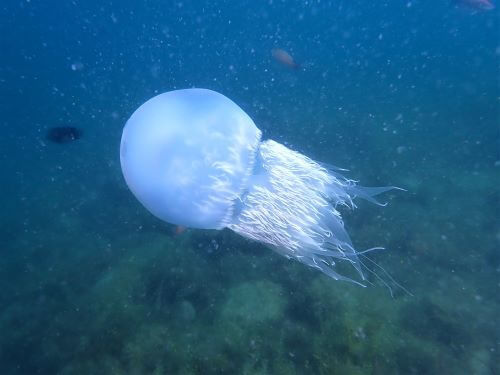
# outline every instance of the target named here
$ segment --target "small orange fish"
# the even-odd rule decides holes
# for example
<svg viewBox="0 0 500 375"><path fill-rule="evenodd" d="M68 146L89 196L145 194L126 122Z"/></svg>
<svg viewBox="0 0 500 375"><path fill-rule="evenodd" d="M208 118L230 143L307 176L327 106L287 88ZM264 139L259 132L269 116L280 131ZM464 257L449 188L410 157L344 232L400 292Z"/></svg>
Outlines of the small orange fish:
<svg viewBox="0 0 500 375"><path fill-rule="evenodd" d="M490 0L454 0L453 3L457 6L459 6L464 8L468 8L475 11L486 11L494 9L495 7L494 3Z"/></svg>
<svg viewBox="0 0 500 375"><path fill-rule="evenodd" d="M271 51L272 57L277 61L283 65L284 65L292 69L300 69L300 65L299 64L295 62L294 58L286 51L280 48L273 48Z"/></svg>
<svg viewBox="0 0 500 375"><path fill-rule="evenodd" d="M177 227L176 225L175 231L175 235L179 235L186 231L187 229L186 227L178 225Z"/></svg>

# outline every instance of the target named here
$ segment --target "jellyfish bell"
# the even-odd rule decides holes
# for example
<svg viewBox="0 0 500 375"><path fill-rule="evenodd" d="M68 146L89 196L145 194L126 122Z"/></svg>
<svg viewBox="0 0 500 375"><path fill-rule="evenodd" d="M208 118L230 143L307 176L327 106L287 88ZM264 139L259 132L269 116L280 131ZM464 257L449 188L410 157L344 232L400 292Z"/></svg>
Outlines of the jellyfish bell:
<svg viewBox="0 0 500 375"><path fill-rule="evenodd" d="M247 114L234 103L223 95L209 90L199 89L189 89L168 92L152 98L136 110L127 122L122 135L120 156L122 169L126 181L131 190L141 203L152 213L159 218L170 223L187 227L206 229L221 229L229 225L236 200L244 189L251 174L261 133Z"/></svg>
<svg viewBox="0 0 500 375"><path fill-rule="evenodd" d="M356 251L344 226L339 207L355 208L354 199L360 197L379 204L373 197L394 187L365 188L345 177L335 168L317 162L272 140L261 141L261 132L249 116L235 103L220 93L205 89L186 89L163 93L147 101L134 112L123 129L120 152L121 167L127 184L138 200L156 217L170 223L191 228L214 229L228 228L245 237L263 243L277 252L317 269L337 280L348 280L362 285L365 280L364 263L359 260L364 252ZM339 273L336 268L337 261L346 261L356 269L361 279L361 283Z"/></svg>

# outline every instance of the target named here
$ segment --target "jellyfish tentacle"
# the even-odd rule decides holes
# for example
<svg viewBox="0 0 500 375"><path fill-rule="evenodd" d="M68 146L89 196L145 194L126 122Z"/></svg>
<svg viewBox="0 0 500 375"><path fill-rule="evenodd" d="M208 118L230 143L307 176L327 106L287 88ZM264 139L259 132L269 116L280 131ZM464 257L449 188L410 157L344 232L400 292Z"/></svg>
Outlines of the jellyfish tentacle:
<svg viewBox="0 0 500 375"><path fill-rule="evenodd" d="M367 266L363 263L362 264L365 269L371 273L388 288L392 297L394 297L393 292L389 282L404 291L407 295L413 297L414 295L394 279L384 268L364 254L360 254L362 258L368 261L376 267L380 269L384 275L389 281L387 282L377 273L372 269Z"/></svg>
<svg viewBox="0 0 500 375"><path fill-rule="evenodd" d="M378 195L385 192L392 190L405 190L396 186L378 187L368 187L356 185L348 187L348 192L354 196L359 197L377 205L382 206L386 206L387 202L383 203L374 198L374 196Z"/></svg>

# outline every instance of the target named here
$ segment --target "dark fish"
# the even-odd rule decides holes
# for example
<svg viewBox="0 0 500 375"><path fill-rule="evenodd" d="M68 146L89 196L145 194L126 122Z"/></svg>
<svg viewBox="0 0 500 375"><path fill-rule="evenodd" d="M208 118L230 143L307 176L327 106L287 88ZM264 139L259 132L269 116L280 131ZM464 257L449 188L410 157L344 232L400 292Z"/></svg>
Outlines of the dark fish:
<svg viewBox="0 0 500 375"><path fill-rule="evenodd" d="M53 127L49 129L46 135L46 139L52 142L62 144L71 142L81 138L83 134L82 130L75 127L65 126L60 127Z"/></svg>
<svg viewBox="0 0 500 375"><path fill-rule="evenodd" d="M492 1L490 0L453 0L454 5L470 9L476 11L486 11L494 9L495 7Z"/></svg>
<svg viewBox="0 0 500 375"><path fill-rule="evenodd" d="M270 51L274 59L283 65L293 69L299 69L300 65L296 63L293 57L286 51L282 49L278 48L274 48Z"/></svg>

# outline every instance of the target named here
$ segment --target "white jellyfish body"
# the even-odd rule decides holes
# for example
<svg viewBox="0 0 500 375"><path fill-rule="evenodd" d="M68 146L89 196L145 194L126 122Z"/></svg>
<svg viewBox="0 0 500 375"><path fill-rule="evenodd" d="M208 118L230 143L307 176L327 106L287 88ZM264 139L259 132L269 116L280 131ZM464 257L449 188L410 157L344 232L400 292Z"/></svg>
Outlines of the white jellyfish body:
<svg viewBox="0 0 500 375"><path fill-rule="evenodd" d="M263 243L283 255L318 269L334 279L354 280L338 273L335 267L337 261L344 260L353 265L363 281L365 277L360 260L344 227L339 206L354 207L353 199L358 196L377 203L372 197L393 187L365 188L344 177L333 168L321 164L272 140L261 141L261 132L247 114L231 100L219 93L205 89L187 89L163 93L149 100L135 111L125 125L121 140L120 157L122 170L128 186L140 202L155 216L170 223L194 228L213 229L228 228L245 237Z"/></svg>

